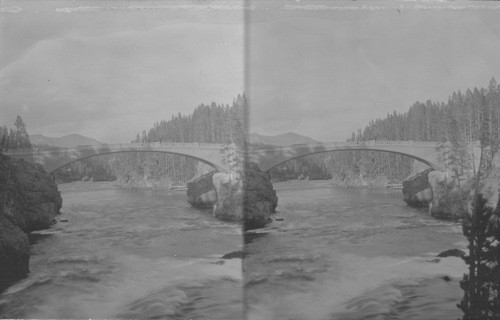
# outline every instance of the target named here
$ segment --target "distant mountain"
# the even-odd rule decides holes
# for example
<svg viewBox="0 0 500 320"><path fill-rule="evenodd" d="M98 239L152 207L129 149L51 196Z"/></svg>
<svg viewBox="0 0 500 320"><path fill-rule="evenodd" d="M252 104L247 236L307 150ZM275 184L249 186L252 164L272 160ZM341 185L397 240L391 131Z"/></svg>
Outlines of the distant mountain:
<svg viewBox="0 0 500 320"><path fill-rule="evenodd" d="M60 147L65 147L81 145L98 145L103 143L94 139L90 138L77 134L72 134L57 138L53 137L47 137L43 135L38 134L34 134L29 136L33 145L44 145Z"/></svg>
<svg viewBox="0 0 500 320"><path fill-rule="evenodd" d="M268 136L262 135L255 133L249 133L249 139L250 143L259 143L271 145L280 145L303 144L312 144L321 142L308 137L291 132L286 133L274 136Z"/></svg>

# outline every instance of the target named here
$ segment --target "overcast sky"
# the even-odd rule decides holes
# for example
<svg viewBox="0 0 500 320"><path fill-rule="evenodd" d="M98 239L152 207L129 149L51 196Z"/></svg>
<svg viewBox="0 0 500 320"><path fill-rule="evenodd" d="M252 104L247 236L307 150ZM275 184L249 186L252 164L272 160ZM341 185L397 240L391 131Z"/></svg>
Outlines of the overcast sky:
<svg viewBox="0 0 500 320"><path fill-rule="evenodd" d="M178 113L189 114L199 103L230 103L237 94L246 91L250 101L251 131L272 135L291 131L324 141L345 140L354 131L365 126L369 121L393 111L404 112L417 100L445 100L452 91L477 86L486 86L493 75L500 81L500 4L495 2L427 1L246 1L233 0L223 1L2 1L0 27L0 124L12 125L18 113L27 123L29 132L55 136L77 133L106 142L128 142L138 132L149 128L153 123ZM247 76L244 86L244 69Z"/></svg>
<svg viewBox="0 0 500 320"><path fill-rule="evenodd" d="M222 2L152 1L2 1L0 77L0 124L12 125L18 113L26 122L29 132L55 136L77 133L106 142L128 142L140 131L151 127L153 123L179 113L190 114L199 103L231 103L234 97L243 92L243 9L240 1Z"/></svg>
<svg viewBox="0 0 500 320"><path fill-rule="evenodd" d="M249 79L247 89L251 102L252 130L266 135L292 131L323 141L343 141L359 128L365 127L371 119L382 118L388 113L407 111L412 102L429 100L446 101L453 91L464 90L468 87L486 87L493 76L500 81L500 2L430 1L325 1L321 2L299 1L292 3L274 2L267 11L251 11L247 30L249 47L248 61Z"/></svg>

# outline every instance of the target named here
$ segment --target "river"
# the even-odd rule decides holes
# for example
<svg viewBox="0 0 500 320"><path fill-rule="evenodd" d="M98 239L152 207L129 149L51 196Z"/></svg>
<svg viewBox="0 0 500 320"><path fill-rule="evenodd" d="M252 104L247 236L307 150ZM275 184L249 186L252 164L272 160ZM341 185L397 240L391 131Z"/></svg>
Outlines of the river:
<svg viewBox="0 0 500 320"><path fill-rule="evenodd" d="M221 222L214 219L209 211L196 210L187 203L185 192L147 192L124 190L110 183L82 183L59 184L63 200L62 215L57 218L68 221L58 223L49 229L33 233L30 240L32 244L29 276L6 290L0 297L0 318L101 318L150 319L241 319L243 310L241 259L219 260L223 254L242 249L242 237L239 225Z"/></svg>
<svg viewBox="0 0 500 320"><path fill-rule="evenodd" d="M246 235L245 281L242 277L240 259L220 260L223 254L242 249L242 235L238 225L215 220L209 212L192 208L187 204L184 192L147 192L124 190L110 183L72 183L59 185L64 201L60 221L50 229L33 233L29 276L11 287L0 296L0 317L7 318L239 319L243 318L243 305L250 320L271 319L343 319L458 319L462 313L456 306L463 295L458 282L467 268L463 261L454 257L436 259L436 254L450 248L465 249L466 243L458 223L438 221L404 204L400 190L361 189L346 189L334 187L327 181L292 181L275 184L279 200L277 218L283 219Z"/></svg>
<svg viewBox="0 0 500 320"><path fill-rule="evenodd" d="M453 319L461 318L462 312L455 306L461 300L463 293L459 286L459 281L468 268L460 258L452 257L435 259L438 253L451 248L466 249L466 243L459 224L435 220L422 211L406 207L400 190L362 189L345 189L332 186L329 181L292 181L274 184L279 200L276 217L283 220L274 222L266 228L246 234L245 249L248 254L244 261L245 279L245 296L248 319L298 319L337 319L341 320L396 319L406 320Z"/></svg>

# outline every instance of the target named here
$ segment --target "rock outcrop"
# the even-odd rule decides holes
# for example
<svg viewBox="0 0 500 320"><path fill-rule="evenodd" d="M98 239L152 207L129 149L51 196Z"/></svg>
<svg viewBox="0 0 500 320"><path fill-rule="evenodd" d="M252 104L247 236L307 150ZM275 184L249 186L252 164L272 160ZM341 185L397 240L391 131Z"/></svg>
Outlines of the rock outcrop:
<svg viewBox="0 0 500 320"><path fill-rule="evenodd" d="M250 163L245 166L243 178L234 173L224 173L220 172L207 174L189 183L187 192L189 203L196 207L204 207L213 206L213 213L216 218L228 221L235 221L243 224L246 230L264 227L270 220L270 215L274 213L277 205L278 199L269 178L267 174L261 171L255 163Z"/></svg>
<svg viewBox="0 0 500 320"><path fill-rule="evenodd" d="M217 172L213 171L203 175L202 176L187 183L187 193L188 201L193 207L202 208L211 208L217 201L217 194L214 187L213 180L213 175Z"/></svg>
<svg viewBox="0 0 500 320"><path fill-rule="evenodd" d="M463 250L457 249L449 249L438 254L437 257L451 257L449 256L457 257L461 257L461 258L466 256L466 254Z"/></svg>
<svg viewBox="0 0 500 320"><path fill-rule="evenodd" d="M469 197L469 192L470 186L466 184L461 186L458 185L457 180L452 178L451 174L445 172L428 169L403 182L403 199L409 206L416 207L428 207L429 214L435 218L443 220L457 220L462 218L467 212L467 204Z"/></svg>
<svg viewBox="0 0 500 320"><path fill-rule="evenodd" d="M265 226L269 222L271 214L275 213L278 202L278 198L270 180L267 174L261 171L257 164L253 163L247 163L245 167L244 184L244 199L243 203L244 229L246 230L260 228Z"/></svg>
<svg viewBox="0 0 500 320"><path fill-rule="evenodd" d="M429 214L435 218L445 220L456 220L460 219L467 214L467 209L469 197L469 188L456 186L451 178L447 173L438 171L433 171L428 174L428 179L432 192L432 201L429 207Z"/></svg>
<svg viewBox="0 0 500 320"><path fill-rule="evenodd" d="M216 202L214 206L213 213L215 217L221 220L243 222L243 180L234 173L224 173L218 172L213 175L212 179L214 188L216 192Z"/></svg>
<svg viewBox="0 0 500 320"><path fill-rule="evenodd" d="M4 213L0 213L0 292L1 292L16 281L26 276L29 272L29 264L30 250L28 236L19 227L15 225L2 214Z"/></svg>
<svg viewBox="0 0 500 320"><path fill-rule="evenodd" d="M481 182L479 193L483 195L483 196L487 201L486 205L490 208L496 208L498 204L498 200L500 199L500 152L497 152L495 156L490 160L490 168L487 168L487 173Z"/></svg>
<svg viewBox="0 0 500 320"><path fill-rule="evenodd" d="M422 172L421 172L410 178L403 181L403 199L409 206L414 207L423 207L427 208L432 201L432 191L428 179L428 174L434 169L428 169Z"/></svg>
<svg viewBox="0 0 500 320"><path fill-rule="evenodd" d="M44 171L43 167L21 160L14 160L0 154L0 291L24 276L29 272L29 244L27 232L48 228L54 221L55 216L59 214L62 204L62 200L56 184L52 176Z"/></svg>

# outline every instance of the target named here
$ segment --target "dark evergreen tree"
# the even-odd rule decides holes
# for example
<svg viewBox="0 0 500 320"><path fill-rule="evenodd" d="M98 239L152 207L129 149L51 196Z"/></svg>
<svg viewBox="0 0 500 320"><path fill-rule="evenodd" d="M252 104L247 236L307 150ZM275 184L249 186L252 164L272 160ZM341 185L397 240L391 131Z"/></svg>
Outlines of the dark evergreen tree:
<svg viewBox="0 0 500 320"><path fill-rule="evenodd" d="M8 130L6 126L5 125L0 127L0 151L7 149L8 149Z"/></svg>
<svg viewBox="0 0 500 320"><path fill-rule="evenodd" d="M14 147L17 149L27 149L31 148L31 142L24 122L21 117L21 116L18 115L15 122L15 139L14 137L15 142L13 143L15 143Z"/></svg>
<svg viewBox="0 0 500 320"><path fill-rule="evenodd" d="M18 115L15 121L15 130L11 128L9 130L4 124L0 129L0 150L11 149L28 149L32 147L28 132L27 131L26 126L22 118Z"/></svg>
<svg viewBox="0 0 500 320"><path fill-rule="evenodd" d="M464 275L463 279L459 284L464 291L464 296L461 302L458 306L464 313L463 320L496 320L500 319L500 225L499 221L500 213L500 200L494 209L486 206L486 201L480 193L476 192L474 197L472 217L463 223L463 232L469 242L469 256L464 259L469 266L469 273Z"/></svg>

